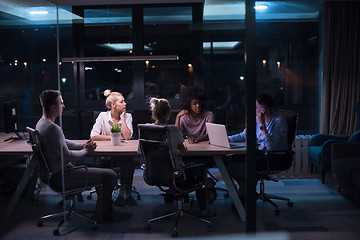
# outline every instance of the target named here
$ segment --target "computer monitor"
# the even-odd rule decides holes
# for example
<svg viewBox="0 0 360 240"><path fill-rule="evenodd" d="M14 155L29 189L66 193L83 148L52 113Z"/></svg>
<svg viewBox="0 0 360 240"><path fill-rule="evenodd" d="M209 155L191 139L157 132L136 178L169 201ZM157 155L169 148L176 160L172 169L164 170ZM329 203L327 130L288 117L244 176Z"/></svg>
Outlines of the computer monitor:
<svg viewBox="0 0 360 240"><path fill-rule="evenodd" d="M14 132L18 130L17 121L17 102L15 101L7 101L9 102L4 102L4 121L5 133L9 133Z"/></svg>

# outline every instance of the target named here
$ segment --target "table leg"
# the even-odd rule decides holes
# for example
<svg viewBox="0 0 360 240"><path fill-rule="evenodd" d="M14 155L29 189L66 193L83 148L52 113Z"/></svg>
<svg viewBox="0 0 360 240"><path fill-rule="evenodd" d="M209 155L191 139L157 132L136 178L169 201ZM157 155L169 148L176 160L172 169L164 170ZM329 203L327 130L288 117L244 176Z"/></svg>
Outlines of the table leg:
<svg viewBox="0 0 360 240"><path fill-rule="evenodd" d="M30 162L29 162L23 175L20 181L17 186L16 190L13 195L10 201L2 218L3 221L5 221L10 218L11 215L18 201L28 182L32 175L37 164L35 157L31 156Z"/></svg>
<svg viewBox="0 0 360 240"><path fill-rule="evenodd" d="M223 179L225 184L237 210L240 217L243 222L247 221L246 220L246 213L244 208L241 202L234 182L230 176L224 164L221 156L216 155L215 154L214 159Z"/></svg>

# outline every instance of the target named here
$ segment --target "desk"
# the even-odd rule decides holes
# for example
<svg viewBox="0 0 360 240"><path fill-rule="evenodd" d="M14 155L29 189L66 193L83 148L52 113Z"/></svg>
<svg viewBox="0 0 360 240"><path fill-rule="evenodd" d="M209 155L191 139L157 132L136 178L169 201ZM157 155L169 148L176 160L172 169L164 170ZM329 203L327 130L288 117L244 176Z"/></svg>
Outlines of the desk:
<svg viewBox="0 0 360 240"><path fill-rule="evenodd" d="M229 149L208 144L207 141L194 144L190 144L185 140L185 146L186 144L187 151L181 153L181 155L186 156L213 156L213 157L230 195L232 199L242 221L245 222L246 220L246 215L245 210L240 200L238 195L238 191L235 184L233 180L230 176L223 161L223 156L229 154L233 154L242 155L246 154L246 147L241 148L237 148Z"/></svg>
<svg viewBox="0 0 360 240"><path fill-rule="evenodd" d="M225 166L222 160L222 156L229 154L245 154L247 149L243 148L228 149L211 145L206 142L201 142L197 144L188 144L186 140L185 144L187 149L188 150L180 154L186 156L213 156L213 157L231 197L243 222L246 218L245 211L239 199L236 187L232 179L229 175ZM111 156L115 155L132 156L140 156L137 152L138 146L138 140L123 141L120 146L112 146L110 141L96 141L98 146L96 150L88 155L92 156ZM22 192L23 191L35 168L36 164L35 158L31 157L26 170L17 187L17 189L13 196L3 217L3 220L10 217ZM5 143L0 143L0 155L31 155L32 151L31 147L25 140L11 140ZM76 140L82 144L86 141L84 140Z"/></svg>
<svg viewBox="0 0 360 240"><path fill-rule="evenodd" d="M5 142L3 141L11 136L15 137L15 134L8 134L0 133L0 155L5 156L14 156L14 158L6 159L6 163L0 165L11 165L19 160L15 157L21 156L25 156L23 157L29 156L27 160L27 166L25 171L17 186L16 190L11 198L9 203L3 216L2 215L2 220L7 220L11 215L21 195L33 173L36 166L36 160L31 156L33 152L31 146L24 140L13 139ZM5 158L0 160L1 161L5 161Z"/></svg>
<svg viewBox="0 0 360 240"><path fill-rule="evenodd" d="M0 146L2 142L3 144L4 142L4 140L9 138L12 137L16 137L15 133L0 133Z"/></svg>

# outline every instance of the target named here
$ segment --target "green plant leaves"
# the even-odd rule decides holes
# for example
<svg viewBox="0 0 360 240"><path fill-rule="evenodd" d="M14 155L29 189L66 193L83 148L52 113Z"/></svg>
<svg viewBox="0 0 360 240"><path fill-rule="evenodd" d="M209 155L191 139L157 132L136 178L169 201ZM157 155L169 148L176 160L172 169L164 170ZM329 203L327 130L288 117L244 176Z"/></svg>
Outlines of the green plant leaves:
<svg viewBox="0 0 360 240"><path fill-rule="evenodd" d="M112 124L110 131L113 133L121 132L121 126L116 124L115 124L113 126Z"/></svg>

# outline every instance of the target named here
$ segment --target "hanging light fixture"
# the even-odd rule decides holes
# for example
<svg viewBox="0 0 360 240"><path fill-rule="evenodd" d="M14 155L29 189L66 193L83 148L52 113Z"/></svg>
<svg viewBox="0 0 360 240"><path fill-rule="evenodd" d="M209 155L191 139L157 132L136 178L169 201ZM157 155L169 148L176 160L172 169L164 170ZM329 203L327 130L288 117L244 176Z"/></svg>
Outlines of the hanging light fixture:
<svg viewBox="0 0 360 240"><path fill-rule="evenodd" d="M121 62L144 61L174 61L179 60L179 55L152 55L152 51L149 55L141 55L119 56L110 56L88 57L66 57L62 59L62 62L69 62L73 63L80 62ZM107 4L106 14L107 22L107 42L106 40L107 45L105 47L108 48L108 53L109 55L109 50L114 48L113 45L115 46L119 45L118 43L112 44L110 43L109 20L109 8ZM130 43L124 45L128 45L130 54L134 53L133 52L131 40L132 38L132 28L131 24L132 24L131 18L129 18L129 26ZM120 47L124 48L123 43ZM130 15L130 8L129 6L129 17ZM105 44L99 45L104 47ZM119 50L114 49L117 51Z"/></svg>
<svg viewBox="0 0 360 240"><path fill-rule="evenodd" d="M117 61L121 62L128 61L166 61L177 60L180 58L176 55L160 55L156 56L152 55L150 56L114 56L94 57L72 57L64 58L63 57L62 62L74 62L72 63L79 62L112 62Z"/></svg>

